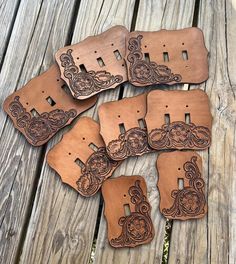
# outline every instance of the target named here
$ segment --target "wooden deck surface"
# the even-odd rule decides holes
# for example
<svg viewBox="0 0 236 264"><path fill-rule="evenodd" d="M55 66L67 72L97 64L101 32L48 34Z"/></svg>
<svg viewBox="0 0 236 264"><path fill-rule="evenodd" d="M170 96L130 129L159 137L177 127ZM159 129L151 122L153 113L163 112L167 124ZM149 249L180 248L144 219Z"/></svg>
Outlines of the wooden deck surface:
<svg viewBox="0 0 236 264"><path fill-rule="evenodd" d="M209 51L210 77L206 83L199 85L176 85L165 89L189 89L202 88L209 96L214 120L212 145L208 151L199 152L203 159L203 177L207 183L208 215L202 219L183 222L173 221L171 231L168 262L173 263L200 264L211 263L215 264L236 263L236 104L235 100L236 84L236 2L232 0L124 0L0 0L0 99L1 107L5 98L32 78L44 71L53 63L53 56L59 48L69 44L78 42L88 36L100 33L115 25L123 25L132 30L141 30L178 29L197 25L203 30L207 47ZM49 149L59 141L68 127L56 135L47 145L37 148L30 146L19 132L15 130L12 123L1 108L0 113L0 242L0 263L21 263L26 264L53 263L140 264L162 263L166 221L159 212L159 195L156 185L158 175L154 166L158 153L127 159L115 172L114 177L121 175L142 175L146 180L148 187L148 197L152 207L152 217L155 228L155 237L150 244L132 249L114 249L108 245L106 222L103 215L103 203L100 193L89 199L83 198L69 187L63 184L58 176L46 163L45 156ZM120 99L142 93L146 88L135 88L127 83L114 90L107 91L101 94L97 104L83 115L98 119L97 112L98 106L103 102Z"/></svg>

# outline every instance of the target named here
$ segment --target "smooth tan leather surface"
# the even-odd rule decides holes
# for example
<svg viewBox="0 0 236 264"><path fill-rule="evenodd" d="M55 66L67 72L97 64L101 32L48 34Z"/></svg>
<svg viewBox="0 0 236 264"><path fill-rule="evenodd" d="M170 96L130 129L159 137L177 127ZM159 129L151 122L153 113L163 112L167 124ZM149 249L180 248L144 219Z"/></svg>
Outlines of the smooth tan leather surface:
<svg viewBox="0 0 236 264"><path fill-rule="evenodd" d="M209 100L207 94L203 91L199 89L186 91L168 91L154 90L149 93L147 97L147 113L145 118L148 132L148 138L150 146L156 150L165 149L205 149L209 147L211 142L211 138L212 116L210 112ZM169 122L166 121L165 115L169 115ZM190 120L186 119L186 114L189 114Z"/></svg>
<svg viewBox="0 0 236 264"><path fill-rule="evenodd" d="M142 128L138 121L144 119L146 112L146 98L147 94L145 93L143 94L129 98L125 98L121 100L105 103L100 106L98 110L99 117L100 123L100 132L104 140L106 145L107 151L111 158L115 160L121 160L131 156L141 155L147 153L151 151L147 143L147 138L146 127ZM125 132L120 131L120 124L124 124Z"/></svg>
<svg viewBox="0 0 236 264"><path fill-rule="evenodd" d="M57 171L63 182L69 185L78 191L82 195L86 197L94 195L100 188L102 184L107 178L111 176L116 167L121 163L113 161L109 158L105 151L105 145L99 133L99 124L92 119L87 117L81 117L72 129L64 135L61 141L50 150L47 156L47 161L50 167ZM95 150L90 146L91 143L99 149ZM77 158L81 161L80 165L76 162Z"/></svg>
<svg viewBox="0 0 236 264"><path fill-rule="evenodd" d="M58 67L55 63L45 72L39 76L34 78L23 87L7 97L4 103L4 109L12 120L16 128L22 133L23 133L29 143L35 146L40 146L47 142L58 130L72 122L73 119L81 113L92 107L96 102L97 98L94 97L82 102L74 100L72 96L66 93L62 86L65 85L64 81L60 79L60 75ZM34 117L30 111L35 108L39 115L38 117ZM46 100L49 96L54 100L55 104L53 106Z"/></svg>
<svg viewBox="0 0 236 264"><path fill-rule="evenodd" d="M125 43L128 30L122 26L115 26L96 36L90 36L84 40L76 44L59 49L55 56L61 71L61 78L65 80L69 87L73 96L78 99L85 99L105 90L113 88L127 80L127 72L124 59L125 53ZM114 53L117 49L121 56L118 61ZM101 66L97 60L98 58L102 59L105 65ZM84 65L87 71L88 72L84 72L80 65Z"/></svg>
<svg viewBox="0 0 236 264"><path fill-rule="evenodd" d="M207 213L207 206L205 196L205 184L202 175L202 161L200 156L195 151L175 151L173 152L161 153L157 159L158 179L157 187L158 187L160 194L160 211L166 218L183 220L201 218ZM179 188L178 178L183 180L183 189Z"/></svg>
<svg viewBox="0 0 236 264"><path fill-rule="evenodd" d="M162 30L154 32L135 31L130 33L126 45L126 62L128 69L128 78L131 83L136 86L143 86L164 83L168 84L181 83L200 83L206 81L208 78L208 63L207 56L208 52L205 46L203 32L198 28L193 27L179 30ZM147 59L145 54L149 54L149 59Z"/></svg>
<svg viewBox="0 0 236 264"><path fill-rule="evenodd" d="M112 247L134 247L143 244L149 243L154 238L154 228L150 217L151 207L147 199L147 190L144 178L140 176L121 176L114 179L109 179L102 185L102 194L104 199L105 205L104 213L107 221L108 229L108 239ZM129 206L130 212L125 211L124 205Z"/></svg>

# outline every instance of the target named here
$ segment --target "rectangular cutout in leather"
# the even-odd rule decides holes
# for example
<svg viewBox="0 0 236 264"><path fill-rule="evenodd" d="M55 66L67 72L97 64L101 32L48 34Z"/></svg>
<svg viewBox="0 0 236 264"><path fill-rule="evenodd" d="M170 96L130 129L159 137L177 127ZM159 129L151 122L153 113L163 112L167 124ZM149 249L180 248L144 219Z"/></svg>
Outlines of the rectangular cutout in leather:
<svg viewBox="0 0 236 264"><path fill-rule="evenodd" d="M32 79L23 87L6 98L3 105L4 109L12 120L15 126L25 137L29 143L35 146L40 146L47 142L58 130L71 123L74 118L91 107L96 103L97 98L94 97L82 102L74 100L72 96L68 95L63 88L65 84L63 80L60 77L60 73L57 65L55 64L45 72L39 76Z"/></svg>
<svg viewBox="0 0 236 264"><path fill-rule="evenodd" d="M201 30L197 28L185 28L187 29L175 30L162 30L154 32L147 32L139 31L131 32L127 40L126 49L126 62L128 69L128 78L131 83L136 86L144 86L156 84L192 83L201 83L208 79L208 63L207 56L208 52L205 46L203 34ZM149 60L147 60L145 54L149 54Z"/></svg>
<svg viewBox="0 0 236 264"><path fill-rule="evenodd" d="M48 152L47 159L48 164L59 174L63 182L69 185L79 192L82 196L89 197L95 194L100 188L103 182L110 176L120 163L112 160L108 156L106 152L104 143L99 133L99 124L92 119L87 117L81 117L72 129L64 135L61 141L57 144Z"/></svg>
<svg viewBox="0 0 236 264"><path fill-rule="evenodd" d="M212 116L210 112L209 100L207 94L199 89L186 91L167 91L155 90L150 92L147 97L147 113L145 118L148 132L148 140L149 144L152 148L157 150L166 149L194 149L199 150L208 148L211 143L211 138Z"/></svg>
<svg viewBox="0 0 236 264"><path fill-rule="evenodd" d="M200 156L195 151L176 151L172 152L161 153L157 160L157 167L159 176L157 185L160 195L160 211L166 218L182 220L195 219L203 217L207 212L207 205L205 195L205 184L202 175L202 161ZM182 187L180 182L182 182Z"/></svg>
<svg viewBox="0 0 236 264"><path fill-rule="evenodd" d="M61 71L61 77L68 85L73 96L78 99L86 99L102 91L113 88L127 80L127 72L124 59L125 53L125 43L128 30L122 26L115 26L97 36L91 36L82 41L77 44L61 48L56 54L56 59ZM81 70L80 65L82 65L86 68L86 72Z"/></svg>
<svg viewBox="0 0 236 264"><path fill-rule="evenodd" d="M104 199L105 207L104 213L107 221L108 229L108 238L110 245L116 248L129 247L136 247L136 246L148 243L154 238L154 227L150 216L151 212L151 207L147 198L147 187L144 178L140 176L121 176L114 179L109 179L102 185L102 194Z"/></svg>
<svg viewBox="0 0 236 264"><path fill-rule="evenodd" d="M135 156L150 152L151 150L148 144L147 137L147 132L146 127L142 127L145 125L143 121L146 113L146 100L147 94L146 93L130 98L125 98L121 100L105 103L100 106L98 112L100 121L100 125L101 129L100 132L105 142L107 151L110 157L115 160L122 160L130 156Z"/></svg>

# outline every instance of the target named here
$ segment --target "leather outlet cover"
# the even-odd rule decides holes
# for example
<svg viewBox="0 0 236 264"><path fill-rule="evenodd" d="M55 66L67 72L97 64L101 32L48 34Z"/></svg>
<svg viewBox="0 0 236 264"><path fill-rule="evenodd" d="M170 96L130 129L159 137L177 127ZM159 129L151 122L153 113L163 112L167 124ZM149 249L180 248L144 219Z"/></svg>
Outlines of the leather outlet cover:
<svg viewBox="0 0 236 264"><path fill-rule="evenodd" d="M126 49L126 62L128 70L128 76L129 82L136 86L145 86L155 84L193 83L201 83L208 79L208 63L207 56L208 52L205 46L203 32L199 29L195 27L178 30L162 30L154 32L145 32L139 31L131 32L127 40Z"/></svg>
<svg viewBox="0 0 236 264"><path fill-rule="evenodd" d="M211 116L208 97L206 93L199 89L186 91L167 91L155 90L150 92L147 97L147 113L145 118L147 126L149 144L152 148L157 150L166 149L194 149L199 150L208 148L211 143L211 137L212 115Z"/></svg>
<svg viewBox="0 0 236 264"><path fill-rule="evenodd" d="M205 184L202 175L202 161L200 156L195 151L175 151L173 152L161 153L157 160L157 166L159 177L157 185L160 193L160 211L166 218L183 220L199 218L203 217L207 212L207 207L205 195Z"/></svg>
<svg viewBox="0 0 236 264"><path fill-rule="evenodd" d="M61 78L65 80L69 87L73 96L78 99L85 99L105 90L113 88L127 80L127 71L124 58L125 56L125 47L126 37L128 34L128 30L122 26L115 26L97 36L90 36L77 44L69 46L59 49L55 56L61 71Z"/></svg>
<svg viewBox="0 0 236 264"><path fill-rule="evenodd" d="M107 152L112 159L117 160L122 160L130 156L135 156L150 152L151 150L148 144L147 137L147 133L146 126L144 118L146 113L146 100L147 94L146 93L130 98L125 98L121 100L105 103L100 106L98 110L99 117L100 121L100 132L105 142L106 146Z"/></svg>
<svg viewBox="0 0 236 264"><path fill-rule="evenodd" d="M140 176L121 176L114 179L109 179L102 185L102 192L105 204L105 208L104 213L107 221L108 229L108 237L110 245L116 248L127 247L136 247L136 246L148 243L154 238L154 229L151 218L150 219L151 207L147 198L147 190L144 178Z"/></svg>
<svg viewBox="0 0 236 264"><path fill-rule="evenodd" d="M92 119L87 117L81 117L72 129L64 135L61 141L57 144L48 152L47 159L48 164L59 174L63 182L69 185L78 191L82 195L86 197L94 195L100 188L103 182L109 177L110 177L115 169L120 163L110 159L106 153L104 143L99 133L99 124Z"/></svg>
<svg viewBox="0 0 236 264"><path fill-rule="evenodd" d="M4 109L12 120L16 128L22 133L23 133L29 143L35 146L40 146L47 142L58 130L71 123L73 119L81 113L92 107L96 102L97 98L94 97L82 102L73 100L73 97L64 90L65 85L64 81L60 78L60 73L57 65L53 64L47 71L31 80L23 87L6 98L3 105Z"/></svg>

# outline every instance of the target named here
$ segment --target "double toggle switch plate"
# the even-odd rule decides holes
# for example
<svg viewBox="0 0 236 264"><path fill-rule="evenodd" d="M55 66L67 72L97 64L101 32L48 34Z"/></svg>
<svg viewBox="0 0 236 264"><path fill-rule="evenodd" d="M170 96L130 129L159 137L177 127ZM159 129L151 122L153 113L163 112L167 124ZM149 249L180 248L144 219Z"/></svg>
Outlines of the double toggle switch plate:
<svg viewBox="0 0 236 264"><path fill-rule="evenodd" d="M44 144L62 128L71 123L73 119L83 112L92 107L96 102L97 98L94 97L84 101L75 101L67 92L65 82L60 77L60 72L57 65L55 64L45 72L37 77L34 78L23 87L7 97L3 104L4 109L12 120L15 126L25 137L29 143L35 146L39 146Z"/></svg>
<svg viewBox="0 0 236 264"><path fill-rule="evenodd" d="M90 118L86 117L79 118L79 120L71 130L64 135L61 141L50 150L47 156L47 162L60 176L63 182L69 185L78 191L82 196L89 197L95 194L100 188L103 182L110 176L120 163L121 162L114 161L110 159L106 152L104 143L99 133L99 124Z"/></svg>

